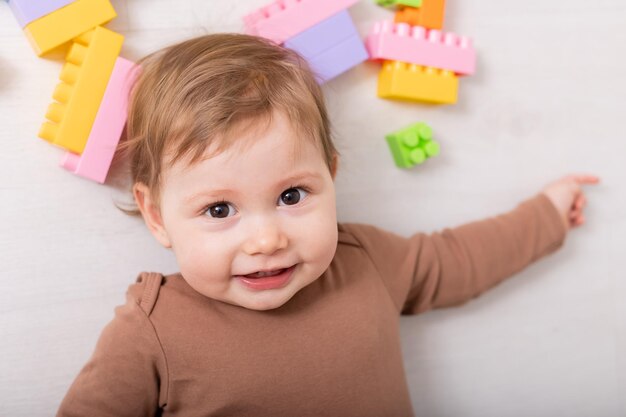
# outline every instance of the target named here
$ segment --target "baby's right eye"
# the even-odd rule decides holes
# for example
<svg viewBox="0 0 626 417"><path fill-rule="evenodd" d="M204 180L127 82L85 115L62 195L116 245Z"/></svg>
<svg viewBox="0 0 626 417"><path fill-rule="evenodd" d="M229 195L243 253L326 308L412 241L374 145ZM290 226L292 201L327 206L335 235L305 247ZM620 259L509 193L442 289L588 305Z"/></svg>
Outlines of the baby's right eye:
<svg viewBox="0 0 626 417"><path fill-rule="evenodd" d="M237 213L236 209L232 205L228 203L223 202L223 203L214 204L206 208L207 209L203 212L213 218L225 218L233 216Z"/></svg>

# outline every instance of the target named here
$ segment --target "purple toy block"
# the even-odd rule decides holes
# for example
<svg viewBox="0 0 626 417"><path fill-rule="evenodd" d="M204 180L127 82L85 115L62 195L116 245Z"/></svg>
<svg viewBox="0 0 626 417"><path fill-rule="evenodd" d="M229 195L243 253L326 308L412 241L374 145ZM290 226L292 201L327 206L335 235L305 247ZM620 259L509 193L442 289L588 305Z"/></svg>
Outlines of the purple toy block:
<svg viewBox="0 0 626 417"><path fill-rule="evenodd" d="M347 40L317 56L309 60L309 64L315 73L320 84L322 84L329 80L354 67L368 59L368 54L362 41L359 36L353 36Z"/></svg>
<svg viewBox="0 0 626 417"><path fill-rule="evenodd" d="M344 10L330 17L290 39L285 42L284 46L294 50L306 59L317 76L318 82L323 83L331 79L368 59L368 54L348 11Z"/></svg>
<svg viewBox="0 0 626 417"><path fill-rule="evenodd" d="M314 57L332 48L350 37L358 34L348 11L344 10L291 38L284 43L285 47L295 50L307 59Z"/></svg>
<svg viewBox="0 0 626 417"><path fill-rule="evenodd" d="M30 23L55 11L75 1L76 0L7 0L19 24L23 28Z"/></svg>

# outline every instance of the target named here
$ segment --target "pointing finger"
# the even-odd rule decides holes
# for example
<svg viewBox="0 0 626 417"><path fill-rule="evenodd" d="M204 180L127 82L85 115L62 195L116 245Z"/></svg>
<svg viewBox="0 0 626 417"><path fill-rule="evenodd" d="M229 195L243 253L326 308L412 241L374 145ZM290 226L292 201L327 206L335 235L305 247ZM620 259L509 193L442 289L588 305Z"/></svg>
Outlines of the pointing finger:
<svg viewBox="0 0 626 417"><path fill-rule="evenodd" d="M571 178L579 184L582 185L591 185L599 183L600 179L599 177L594 175L588 174L576 174L571 176Z"/></svg>

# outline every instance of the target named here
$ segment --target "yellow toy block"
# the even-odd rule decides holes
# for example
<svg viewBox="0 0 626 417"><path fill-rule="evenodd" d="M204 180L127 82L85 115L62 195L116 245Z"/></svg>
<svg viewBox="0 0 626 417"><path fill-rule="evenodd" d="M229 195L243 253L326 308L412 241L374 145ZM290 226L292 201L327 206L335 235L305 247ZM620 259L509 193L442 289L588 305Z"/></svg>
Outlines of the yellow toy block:
<svg viewBox="0 0 626 417"><path fill-rule="evenodd" d="M385 61L379 74L378 89L378 96L382 98L416 101L422 101L431 103L446 104L456 103L458 91L458 78L453 72L396 61Z"/></svg>
<svg viewBox="0 0 626 417"><path fill-rule="evenodd" d="M116 12L108 0L77 0L57 10L26 25L24 32L38 56L42 56L53 49L70 41L83 33L107 22L116 17Z"/></svg>
<svg viewBox="0 0 626 417"><path fill-rule="evenodd" d="M39 137L78 154L82 153L85 146L116 61L121 49L124 37L117 33L101 27L97 27L75 39L66 57L66 63L61 72L60 78L62 82L58 84L53 95L54 101L49 107L45 117L50 121L44 122L39 133Z"/></svg>

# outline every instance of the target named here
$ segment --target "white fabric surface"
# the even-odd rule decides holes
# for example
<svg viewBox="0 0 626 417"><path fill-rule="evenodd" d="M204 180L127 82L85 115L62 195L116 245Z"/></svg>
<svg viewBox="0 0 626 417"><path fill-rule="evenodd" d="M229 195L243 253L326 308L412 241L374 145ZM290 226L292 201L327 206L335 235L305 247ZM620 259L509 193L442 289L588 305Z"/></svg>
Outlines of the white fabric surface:
<svg viewBox="0 0 626 417"><path fill-rule="evenodd" d="M530 416L626 416L626 283L624 279L626 233L624 180L626 147L623 131L626 63L626 3L619 0L448 0L446 30L473 37L479 55L477 75L461 80L459 104L443 107L383 101L375 96L378 65L366 63L325 86L342 162L337 184L339 219L345 221L369 222L404 234L420 230L429 231L496 214L538 191L547 182L569 172L591 172L602 176L603 184L589 191L588 224L572 232L563 250L465 306L401 319L408 382L417 416L505 417ZM127 196L115 175L105 187L74 176L57 166L62 152L36 137L60 70L60 61L35 57L5 2L0 2L0 267L0 416L52 416L69 385L90 355L102 327L112 318L114 306L123 303L125 290L140 270L177 271L173 256L157 244L140 220L123 215L113 204ZM241 16L265 4L266 0L113 0L119 17L107 26L127 36L122 56L134 60L160 47L198 34L242 30ZM420 119L432 125L443 154L414 170L402 171L394 167L383 135ZM375 20L392 15L369 0L362 0L350 10L363 36Z"/></svg>

